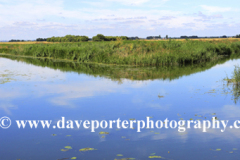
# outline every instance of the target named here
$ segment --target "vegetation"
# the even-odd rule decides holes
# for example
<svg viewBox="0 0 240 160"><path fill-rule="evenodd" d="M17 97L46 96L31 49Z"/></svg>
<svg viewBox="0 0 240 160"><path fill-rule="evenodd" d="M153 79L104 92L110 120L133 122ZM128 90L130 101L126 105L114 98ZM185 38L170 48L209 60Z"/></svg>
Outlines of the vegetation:
<svg viewBox="0 0 240 160"><path fill-rule="evenodd" d="M47 38L47 41L50 42L85 42L89 40L90 39L86 36L77 36L71 35L67 35L63 37L55 37Z"/></svg>
<svg viewBox="0 0 240 160"><path fill-rule="evenodd" d="M229 77L228 79L228 75L225 80L229 83L233 83L237 85L240 84L240 67L237 65L235 65L235 66L231 80Z"/></svg>
<svg viewBox="0 0 240 160"><path fill-rule="evenodd" d="M71 35L67 35L63 37L55 37L47 38L46 41L51 42L84 42L89 41L89 38L86 36L77 36ZM124 36L119 36L121 37L115 36L105 36L101 34L99 34L95 36L91 39L96 42L99 41L109 41L124 40L128 40L128 37Z"/></svg>
<svg viewBox="0 0 240 160"><path fill-rule="evenodd" d="M235 36L237 37L235 38L240 38L240 34Z"/></svg>
<svg viewBox="0 0 240 160"><path fill-rule="evenodd" d="M47 38L37 38L36 41L47 41Z"/></svg>
<svg viewBox="0 0 240 160"><path fill-rule="evenodd" d="M115 36L105 36L101 34L97 34L97 36L94 36L92 39L92 41L96 41L94 42L99 41L109 41L124 40L128 40L128 37L124 36L119 36L121 37Z"/></svg>
<svg viewBox="0 0 240 160"><path fill-rule="evenodd" d="M194 41L190 40L186 41L179 41L169 40L167 41L119 41L103 42L81 43L58 43L36 44L16 45L12 45L3 47L2 48L0 44L0 53L5 53L13 55L29 56L36 57L42 57L63 60L69 60L79 62L104 63L108 64L133 65L144 65L142 66L151 65L157 66L168 65L178 65L191 63L191 64L205 61L213 59L219 58L219 56L229 56L235 54L240 55L240 41L233 42L225 41L210 41L206 42L202 41Z"/></svg>
<svg viewBox="0 0 240 160"><path fill-rule="evenodd" d="M8 41L11 42L25 42L25 40L11 39L13 40Z"/></svg>
<svg viewBox="0 0 240 160"><path fill-rule="evenodd" d="M227 75L226 79L223 79L227 81L227 85L224 85L224 90L225 94L231 94L233 97L235 104L236 104L240 97L240 68L237 64L234 69L233 74L231 79L229 79Z"/></svg>

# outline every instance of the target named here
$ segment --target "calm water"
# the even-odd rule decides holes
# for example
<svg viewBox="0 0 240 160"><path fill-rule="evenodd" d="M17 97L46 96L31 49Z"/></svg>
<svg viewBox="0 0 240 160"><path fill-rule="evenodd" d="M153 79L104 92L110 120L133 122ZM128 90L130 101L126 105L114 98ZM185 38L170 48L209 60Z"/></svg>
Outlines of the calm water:
<svg viewBox="0 0 240 160"><path fill-rule="evenodd" d="M177 129L144 129L139 133L134 129L97 129L95 133L85 129L31 129L27 127L23 129L18 129L15 120L51 120L55 122L64 117L68 120L115 120L119 118L123 120L135 119L144 121L148 115L153 120L178 120L182 118L187 120L191 118L196 119L203 118L194 115L201 115L210 120L214 112L219 119L228 120L235 120L240 119L240 109L239 102L235 103L231 94L223 94L224 84L222 80L226 75L230 77L234 69L234 65L239 64L240 60L223 61L218 64L209 62L201 66L194 66L179 68L147 68L109 67L103 66L99 67L60 62L56 63L44 60L19 59L18 61L0 57L0 117L7 116L13 121L10 129L0 129L0 160L54 160L75 157L81 160L108 160L130 158L145 160L151 155L161 156L170 160L186 160L239 159L240 153L240 130L227 128L223 133L219 130L208 130L205 134L201 130L189 129L184 133L179 133ZM88 147L98 149L80 153L79 149ZM73 148L65 152L60 151L67 145ZM104 137L98 133L102 131L110 133ZM120 153L124 156L116 156Z"/></svg>

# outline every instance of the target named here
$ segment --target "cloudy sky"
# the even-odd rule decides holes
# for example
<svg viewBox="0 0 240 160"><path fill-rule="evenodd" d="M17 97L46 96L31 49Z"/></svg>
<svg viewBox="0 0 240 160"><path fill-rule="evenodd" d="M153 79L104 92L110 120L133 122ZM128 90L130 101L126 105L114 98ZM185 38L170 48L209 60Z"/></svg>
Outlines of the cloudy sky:
<svg viewBox="0 0 240 160"><path fill-rule="evenodd" d="M109 36L123 35L144 37L153 35L154 36L161 35L162 37L167 35L171 37L178 37L182 35L214 36L223 35L232 36L240 33L240 4L239 0L203 0L199 1L185 0L97 0L49 0L0 0L0 40L19 39L35 39L39 37L43 38L55 36L63 36L67 34L93 36L100 33Z"/></svg>

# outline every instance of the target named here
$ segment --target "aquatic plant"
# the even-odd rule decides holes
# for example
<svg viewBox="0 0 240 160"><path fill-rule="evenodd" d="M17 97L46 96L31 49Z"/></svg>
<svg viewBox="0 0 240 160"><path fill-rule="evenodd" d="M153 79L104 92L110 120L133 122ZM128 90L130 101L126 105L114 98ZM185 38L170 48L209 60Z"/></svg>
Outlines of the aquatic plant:
<svg viewBox="0 0 240 160"><path fill-rule="evenodd" d="M223 90L225 94L231 94L233 97L233 99L236 105L237 102L240 98L240 69L239 65L235 65L234 71L233 72L231 80L228 76L223 80L227 81L227 83L228 84L224 85L224 90Z"/></svg>

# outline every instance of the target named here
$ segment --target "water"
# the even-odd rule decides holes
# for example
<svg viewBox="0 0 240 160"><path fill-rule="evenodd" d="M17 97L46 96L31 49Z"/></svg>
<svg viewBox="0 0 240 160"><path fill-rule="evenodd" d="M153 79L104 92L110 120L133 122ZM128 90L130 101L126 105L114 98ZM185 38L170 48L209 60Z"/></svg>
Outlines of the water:
<svg viewBox="0 0 240 160"><path fill-rule="evenodd" d="M193 119L211 119L214 112L219 119L232 121L240 119L240 112L239 103L234 103L234 97L230 94L222 94L225 87L222 80L226 75L231 76L235 65L240 63L239 59L217 62L209 62L203 65L196 65L180 68L176 67L170 68L142 67L138 68L134 67L99 66L58 62L40 59L6 58L1 57L0 62L0 117L7 116L13 121L9 129L0 129L0 159L9 160L19 159L24 160L53 160L76 157L82 160L105 160L131 158L143 160L148 159L150 155L160 156L170 160L186 159L186 160L238 159L240 152L240 130L227 128L224 133L217 129L210 129L204 133L199 129L188 129L183 133L178 132L178 129L143 129L138 133L136 129L124 129L116 130L116 126L111 129L98 129L93 133L88 129L52 129L31 128L18 129L15 120L52 120L54 124L64 116L67 120L118 120L116 119L127 120L131 119L146 120L146 116L152 116L151 120L178 120L182 118L186 120ZM88 147L98 150L82 152L78 150ZM73 147L65 152L60 150L67 146ZM101 131L110 133L107 135L100 135ZM124 156L116 156L120 153Z"/></svg>

